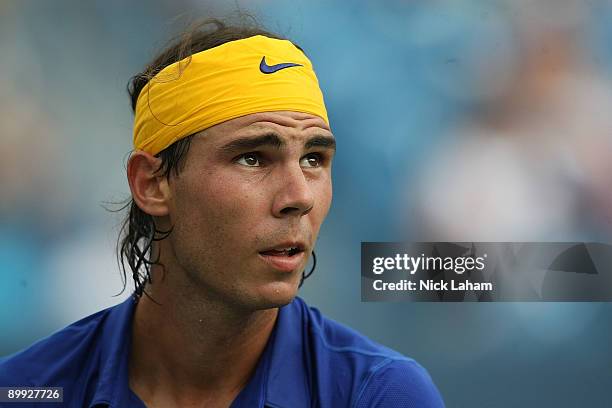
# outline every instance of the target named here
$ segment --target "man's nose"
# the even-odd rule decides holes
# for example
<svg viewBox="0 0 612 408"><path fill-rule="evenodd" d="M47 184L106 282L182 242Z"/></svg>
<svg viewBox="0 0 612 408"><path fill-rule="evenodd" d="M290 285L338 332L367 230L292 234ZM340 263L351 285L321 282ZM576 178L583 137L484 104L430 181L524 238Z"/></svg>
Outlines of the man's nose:
<svg viewBox="0 0 612 408"><path fill-rule="evenodd" d="M299 165L286 166L282 173L278 177L279 187L277 191L273 205L273 212L274 216L280 218L292 215L297 215L299 216L308 214L312 209L314 205L314 196L311 184L305 175L302 169Z"/></svg>

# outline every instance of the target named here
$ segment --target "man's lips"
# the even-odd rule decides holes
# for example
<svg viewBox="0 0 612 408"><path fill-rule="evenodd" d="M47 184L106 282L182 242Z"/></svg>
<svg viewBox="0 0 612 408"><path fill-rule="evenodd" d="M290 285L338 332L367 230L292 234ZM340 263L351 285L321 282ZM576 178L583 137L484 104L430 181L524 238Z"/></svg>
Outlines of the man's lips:
<svg viewBox="0 0 612 408"><path fill-rule="evenodd" d="M272 254L286 252L294 254L299 252L303 252L306 247L305 243L301 241L285 241L259 251L261 253L267 253Z"/></svg>
<svg viewBox="0 0 612 408"><path fill-rule="evenodd" d="M293 255L285 254L277 254L259 253L260 258L275 269L282 272L292 272L296 270L302 263L305 256L305 252L301 251Z"/></svg>
<svg viewBox="0 0 612 408"><path fill-rule="evenodd" d="M300 242L292 241L294 242L285 242L259 252L259 255L264 261L275 269L284 272L291 272L297 269L303 261L305 256L305 245Z"/></svg>

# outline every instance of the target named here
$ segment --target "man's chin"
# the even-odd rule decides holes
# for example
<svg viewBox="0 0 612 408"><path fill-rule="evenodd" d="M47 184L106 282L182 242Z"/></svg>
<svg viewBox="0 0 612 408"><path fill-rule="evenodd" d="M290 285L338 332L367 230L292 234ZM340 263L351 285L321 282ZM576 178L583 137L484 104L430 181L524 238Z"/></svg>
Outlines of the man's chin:
<svg viewBox="0 0 612 408"><path fill-rule="evenodd" d="M266 286L260 289L257 298L257 304L256 308L260 310L281 307L290 304L297 295L297 289L296 285L291 285L287 283L274 283Z"/></svg>

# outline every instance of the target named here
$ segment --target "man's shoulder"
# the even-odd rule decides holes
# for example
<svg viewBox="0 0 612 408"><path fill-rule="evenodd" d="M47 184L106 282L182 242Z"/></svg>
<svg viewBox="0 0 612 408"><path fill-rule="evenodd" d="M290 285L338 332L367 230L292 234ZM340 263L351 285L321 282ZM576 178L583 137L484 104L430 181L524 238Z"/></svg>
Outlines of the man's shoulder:
<svg viewBox="0 0 612 408"><path fill-rule="evenodd" d="M309 306L302 300L298 298L297 306L301 307L308 321L308 329L314 354L313 359L316 365L316 370L323 379L333 375L333 383L337 385L343 384L351 406L358 407L378 406L383 407L445 407L442 399L428 372L415 360L372 340L358 331L323 315L317 308ZM324 388L324 380L319 383Z"/></svg>
<svg viewBox="0 0 612 408"><path fill-rule="evenodd" d="M48 386L61 385L64 379L72 379L79 378L85 372L84 361L95 358L98 351L99 332L112 307L88 316L73 323L24 349L6 357L0 357L0 386Z"/></svg>
<svg viewBox="0 0 612 408"><path fill-rule="evenodd" d="M401 360L386 361L373 368L366 379L362 384L358 393L354 399L352 406L359 408L364 408L373 406L384 407L407 408L419 407L426 408L444 408L444 401L429 374L422 366L412 359Z"/></svg>
<svg viewBox="0 0 612 408"><path fill-rule="evenodd" d="M361 358L365 360L378 362L384 359L393 360L412 361L411 359L394 350L374 341L365 335L354 329L324 315L315 307L309 306L301 299L297 297L297 303L302 310L307 321L309 332L312 337L315 344L318 344L321 349L333 356L341 356Z"/></svg>

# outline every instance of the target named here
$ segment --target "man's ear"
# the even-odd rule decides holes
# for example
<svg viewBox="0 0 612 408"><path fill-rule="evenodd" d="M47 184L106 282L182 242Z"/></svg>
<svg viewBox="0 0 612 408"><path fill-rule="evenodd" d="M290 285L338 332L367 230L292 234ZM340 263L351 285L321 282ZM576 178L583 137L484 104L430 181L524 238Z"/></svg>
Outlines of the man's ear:
<svg viewBox="0 0 612 408"><path fill-rule="evenodd" d="M163 216L168 215L169 209L168 201L170 197L170 193L166 176L157 174L156 171L159 167L161 160L148 153L141 151L136 151L130 156L127 167L128 182L131 190L133 199L139 208L144 212L153 216Z"/></svg>

